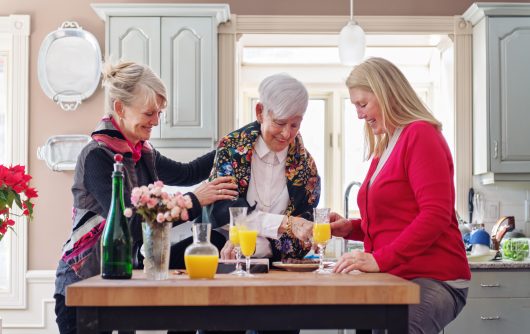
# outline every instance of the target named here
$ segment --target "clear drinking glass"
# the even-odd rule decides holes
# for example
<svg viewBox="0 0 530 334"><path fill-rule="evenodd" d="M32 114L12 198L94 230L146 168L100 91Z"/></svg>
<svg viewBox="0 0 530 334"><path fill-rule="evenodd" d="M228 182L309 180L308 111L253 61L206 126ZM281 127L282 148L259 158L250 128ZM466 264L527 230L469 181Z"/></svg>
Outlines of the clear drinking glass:
<svg viewBox="0 0 530 334"><path fill-rule="evenodd" d="M248 219L243 219L238 231L239 241L242 253L246 259L246 271L243 277L253 277L254 275L250 274L250 258L254 253L256 248L256 244L258 233L258 231L256 223Z"/></svg>
<svg viewBox="0 0 530 334"><path fill-rule="evenodd" d="M236 253L236 267L235 271L231 272L230 274L241 276L245 276L245 271L242 270L241 263L241 251L239 235L239 231L243 224L242 224L247 214L247 207L230 207L229 210L230 215L229 232L229 240L234 246Z"/></svg>
<svg viewBox="0 0 530 334"><path fill-rule="evenodd" d="M315 208L314 211L313 239L313 243L315 243L318 245L319 255L319 269L316 270L315 273L320 274L329 274L332 272L324 269L323 260L323 256L327 242L331 239L331 230L329 216L330 212L330 208Z"/></svg>

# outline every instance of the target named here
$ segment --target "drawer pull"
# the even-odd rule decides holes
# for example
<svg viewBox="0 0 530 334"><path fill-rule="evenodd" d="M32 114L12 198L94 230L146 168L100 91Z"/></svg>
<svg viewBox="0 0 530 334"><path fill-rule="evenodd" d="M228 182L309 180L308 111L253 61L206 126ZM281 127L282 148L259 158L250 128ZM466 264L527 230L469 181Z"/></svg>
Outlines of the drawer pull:
<svg viewBox="0 0 530 334"><path fill-rule="evenodd" d="M500 320L500 316L480 316L480 319L483 320Z"/></svg>
<svg viewBox="0 0 530 334"><path fill-rule="evenodd" d="M500 287L500 283L487 284L485 283L480 283L480 286L483 287Z"/></svg>

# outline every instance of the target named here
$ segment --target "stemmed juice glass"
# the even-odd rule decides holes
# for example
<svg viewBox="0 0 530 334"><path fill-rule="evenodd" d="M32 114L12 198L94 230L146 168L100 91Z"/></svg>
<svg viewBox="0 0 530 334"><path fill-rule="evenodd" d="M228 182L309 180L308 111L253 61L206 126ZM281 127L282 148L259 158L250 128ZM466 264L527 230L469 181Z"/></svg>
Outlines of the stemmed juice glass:
<svg viewBox="0 0 530 334"><path fill-rule="evenodd" d="M239 237L239 241L242 254L246 257L246 271L243 276L246 277L253 277L254 275L250 274L250 257L254 254L256 247L256 243L258 234L258 230L256 224L252 221L248 219L245 219L240 227L238 231Z"/></svg>
<svg viewBox="0 0 530 334"><path fill-rule="evenodd" d="M242 270L241 263L241 249L240 244L239 231L243 225L242 223L245 218L247 214L247 207L230 207L229 210L230 215L229 232L229 240L234 246L236 253L236 267L235 271L231 272L230 274L241 276L245 276L245 271Z"/></svg>
<svg viewBox="0 0 530 334"><path fill-rule="evenodd" d="M313 243L315 243L318 245L319 255L319 267L314 273L321 274L327 274L332 273L328 270L324 270L323 259L323 254L325 250L326 245L329 239L331 239L331 229L329 217L330 212L330 208L315 208L314 211L313 239Z"/></svg>

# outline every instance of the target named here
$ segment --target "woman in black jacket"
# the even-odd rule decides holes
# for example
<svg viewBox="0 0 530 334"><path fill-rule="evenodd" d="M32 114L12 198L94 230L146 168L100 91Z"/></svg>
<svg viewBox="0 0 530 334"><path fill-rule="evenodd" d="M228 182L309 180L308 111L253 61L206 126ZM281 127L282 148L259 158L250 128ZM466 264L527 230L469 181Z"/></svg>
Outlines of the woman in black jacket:
<svg viewBox="0 0 530 334"><path fill-rule="evenodd" d="M82 150L77 161L72 190L74 199L73 218L73 229L69 240L64 244L56 275L55 291L57 323L61 334L68 333L75 333L76 327L75 309L65 306L65 288L70 284L100 273L100 238L111 201L113 160L114 154L119 153L123 155L124 173L124 197L126 206L130 206L130 196L132 188L152 183L158 179L169 185L188 186L196 184L207 178L212 167L215 152L213 151L189 163L179 163L163 156L148 143L152 128L158 125L160 115L167 103L166 90L161 80L149 67L131 62L123 62L114 66L108 64L103 74L103 85L106 89L108 104L108 111L92 134L92 141ZM225 177L201 184L194 192L188 194L192 200L193 206L189 211L190 221L200 214L202 206L210 204L218 200L231 199L237 196L236 186L229 182L231 178ZM142 267L138 260L139 250L142 243L141 219L138 215L129 222L133 241L133 260L135 268Z"/></svg>

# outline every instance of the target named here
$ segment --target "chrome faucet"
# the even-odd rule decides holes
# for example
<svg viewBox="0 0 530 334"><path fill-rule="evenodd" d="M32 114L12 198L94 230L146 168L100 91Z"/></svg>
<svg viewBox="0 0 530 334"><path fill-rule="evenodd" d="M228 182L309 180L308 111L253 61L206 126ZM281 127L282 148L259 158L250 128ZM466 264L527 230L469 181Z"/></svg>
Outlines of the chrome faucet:
<svg viewBox="0 0 530 334"><path fill-rule="evenodd" d="M354 186L358 186L359 188L361 187L361 183L356 181L351 181L346 188L344 196L344 214L345 218L348 218L349 204L349 197L351 189Z"/></svg>

